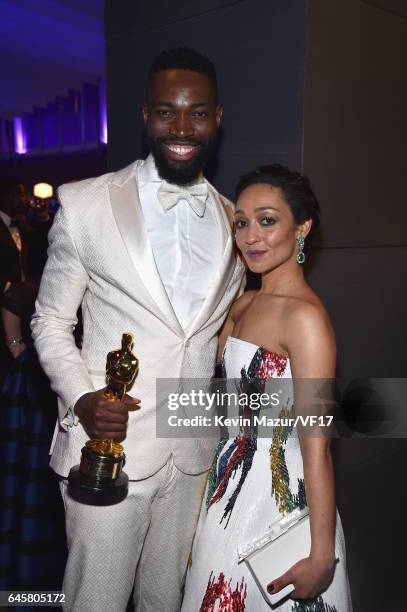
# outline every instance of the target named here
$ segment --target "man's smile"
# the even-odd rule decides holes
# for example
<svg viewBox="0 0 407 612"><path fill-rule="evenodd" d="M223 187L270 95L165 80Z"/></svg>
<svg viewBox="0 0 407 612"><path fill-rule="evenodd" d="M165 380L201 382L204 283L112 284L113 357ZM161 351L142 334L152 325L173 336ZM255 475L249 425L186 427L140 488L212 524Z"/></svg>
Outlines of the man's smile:
<svg viewBox="0 0 407 612"><path fill-rule="evenodd" d="M176 160L187 160L193 158L199 150L199 145L186 144L164 143L164 149L165 153L168 158Z"/></svg>

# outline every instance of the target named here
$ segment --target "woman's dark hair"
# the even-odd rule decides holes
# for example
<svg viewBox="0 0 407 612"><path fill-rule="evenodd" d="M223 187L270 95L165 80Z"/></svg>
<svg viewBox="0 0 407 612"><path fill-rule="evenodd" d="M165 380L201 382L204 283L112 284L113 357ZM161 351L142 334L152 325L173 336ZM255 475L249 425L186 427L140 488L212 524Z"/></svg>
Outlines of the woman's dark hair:
<svg viewBox="0 0 407 612"><path fill-rule="evenodd" d="M319 225L320 221L320 206L312 189L309 179L297 172L291 171L278 163L269 165L261 166L245 175L241 176L236 188L236 200L246 188L256 184L268 184L281 189L283 196L293 215L296 224L299 225L303 223L308 219L312 219L312 223L311 234L315 231Z"/></svg>

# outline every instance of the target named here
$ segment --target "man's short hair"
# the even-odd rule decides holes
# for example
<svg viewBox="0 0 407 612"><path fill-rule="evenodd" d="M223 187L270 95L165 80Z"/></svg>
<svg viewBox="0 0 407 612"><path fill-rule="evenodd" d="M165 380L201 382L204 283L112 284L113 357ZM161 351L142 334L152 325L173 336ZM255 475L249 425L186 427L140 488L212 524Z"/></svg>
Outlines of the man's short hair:
<svg viewBox="0 0 407 612"><path fill-rule="evenodd" d="M154 75L163 70L178 69L190 70L208 76L212 83L217 97L217 80L215 66L209 59L197 51L187 47L175 47L163 51L154 58L151 64L148 75L147 84L147 93Z"/></svg>

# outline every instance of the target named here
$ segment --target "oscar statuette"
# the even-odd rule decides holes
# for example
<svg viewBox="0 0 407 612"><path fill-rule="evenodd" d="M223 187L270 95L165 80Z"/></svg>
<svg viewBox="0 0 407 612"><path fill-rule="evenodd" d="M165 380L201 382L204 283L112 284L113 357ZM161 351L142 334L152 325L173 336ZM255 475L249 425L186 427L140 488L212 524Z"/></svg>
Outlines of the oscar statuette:
<svg viewBox="0 0 407 612"><path fill-rule="evenodd" d="M128 489L128 477L122 469L126 459L122 445L110 439L89 439L82 449L80 464L71 468L68 479L70 495L79 502L95 505L111 505L119 502L126 497ZM122 336L122 345L120 349L108 353L106 367L106 378L107 384L104 394L106 398L112 401L122 400L127 390L131 387L138 372L139 364L138 360L131 351L133 344L133 335L125 332Z"/></svg>

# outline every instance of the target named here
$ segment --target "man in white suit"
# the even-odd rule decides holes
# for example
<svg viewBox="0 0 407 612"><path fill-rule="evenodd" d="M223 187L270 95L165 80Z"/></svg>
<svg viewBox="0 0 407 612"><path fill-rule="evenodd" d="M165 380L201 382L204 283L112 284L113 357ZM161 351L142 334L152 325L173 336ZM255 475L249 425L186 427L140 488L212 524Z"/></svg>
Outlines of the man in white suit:
<svg viewBox="0 0 407 612"><path fill-rule="evenodd" d="M61 477L69 552L63 587L67 600L66 609L81 612L124 611L134 586L135 609L144 612L174 612L180 608L182 583L195 527L206 473L212 458L212 440L156 438L156 378L208 378L213 375L218 331L243 281L243 264L234 256L230 217L233 206L203 178L202 170L214 146L223 110L217 99L215 70L210 61L191 49L176 48L159 54L151 66L143 112L151 154L118 172L60 187L61 206L50 234L49 255L31 327L41 362L59 398L59 422L53 445L51 465ZM128 497L116 505L101 507L79 504L68 495L66 481L70 468L78 463L82 446L90 436L124 441L127 473L130 479ZM135 351L141 368L131 393L142 403L129 396L113 404L103 398L106 353L119 346L122 332L135 332ZM82 305L84 332L82 351L76 349L72 334L78 306Z"/></svg>

